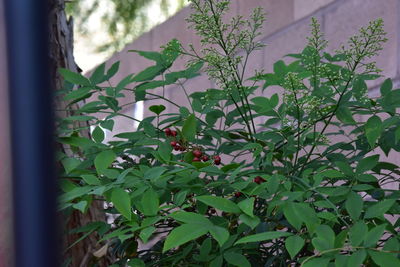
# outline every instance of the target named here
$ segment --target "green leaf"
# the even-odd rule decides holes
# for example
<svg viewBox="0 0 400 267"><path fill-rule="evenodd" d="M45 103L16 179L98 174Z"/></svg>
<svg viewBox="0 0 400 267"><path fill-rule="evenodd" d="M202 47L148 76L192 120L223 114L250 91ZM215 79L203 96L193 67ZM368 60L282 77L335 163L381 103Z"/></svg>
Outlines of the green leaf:
<svg viewBox="0 0 400 267"><path fill-rule="evenodd" d="M308 261L301 266L303 267L327 267L329 266L330 258L326 258L322 257L320 258L314 258Z"/></svg>
<svg viewBox="0 0 400 267"><path fill-rule="evenodd" d="M90 78L90 81L94 84L98 84L104 82L106 79L104 74L105 70L105 63L102 63L95 69Z"/></svg>
<svg viewBox="0 0 400 267"><path fill-rule="evenodd" d="M349 257L347 266L351 267L352 266L362 266L362 264L364 261L367 255L366 251L363 249L359 250L358 250L355 252Z"/></svg>
<svg viewBox="0 0 400 267"><path fill-rule="evenodd" d="M225 253L224 256L225 260L230 264L241 267L251 267L251 265L249 261L241 254L234 252L227 252L229 253Z"/></svg>
<svg viewBox="0 0 400 267"><path fill-rule="evenodd" d="M149 110L158 115L159 115L167 108L163 105L153 105L149 107Z"/></svg>
<svg viewBox="0 0 400 267"><path fill-rule="evenodd" d="M154 167L147 170L144 174L144 178L149 180L153 180L160 177L166 170L166 168L161 166L157 167Z"/></svg>
<svg viewBox="0 0 400 267"><path fill-rule="evenodd" d="M105 78L105 80L108 80L114 76L117 72L119 68L120 62L118 61L114 63L107 72Z"/></svg>
<svg viewBox="0 0 400 267"><path fill-rule="evenodd" d="M141 201L141 203L143 210L144 215L149 216L153 216L157 215L159 207L159 199L158 195L154 190L150 189L143 194Z"/></svg>
<svg viewBox="0 0 400 267"><path fill-rule="evenodd" d="M364 221L359 221L351 227L349 234L350 240L352 246L359 246L364 240L366 233L367 235L368 228Z"/></svg>
<svg viewBox="0 0 400 267"><path fill-rule="evenodd" d="M202 224L206 226L212 226L212 224L207 218L202 215L196 213L190 212L179 211L171 214L169 216L178 221L185 223L192 224L192 225L197 224Z"/></svg>
<svg viewBox="0 0 400 267"><path fill-rule="evenodd" d="M189 141L193 141L195 138L197 126L197 122L196 118L194 114L190 114L186 119L182 128L182 133L185 138Z"/></svg>
<svg viewBox="0 0 400 267"><path fill-rule="evenodd" d="M148 241L148 240L154 232L156 229L156 228L152 226L148 226L150 227L145 228L140 232L139 236L140 238L143 242L145 245Z"/></svg>
<svg viewBox="0 0 400 267"><path fill-rule="evenodd" d="M229 231L226 229L222 227L213 225L209 229L209 231L213 238L217 241L220 246L221 248L229 238Z"/></svg>
<svg viewBox="0 0 400 267"><path fill-rule="evenodd" d="M82 178L87 184L92 185L100 185L101 183L99 179L94 175L81 175Z"/></svg>
<svg viewBox="0 0 400 267"><path fill-rule="evenodd" d="M185 243L195 239L201 236L206 234L208 231L207 227L200 226L199 224L194 225L192 224L184 224L172 230L165 240L163 249L163 253L167 251L172 248L177 247Z"/></svg>
<svg viewBox="0 0 400 267"><path fill-rule="evenodd" d="M382 236L385 230L386 226L386 224L382 224L377 226L372 229L365 235L364 246L369 247L375 247L376 245L376 244Z"/></svg>
<svg viewBox="0 0 400 267"><path fill-rule="evenodd" d="M214 260L213 259L210 263L209 267L222 267L223 259L223 257L221 256L216 257Z"/></svg>
<svg viewBox="0 0 400 267"><path fill-rule="evenodd" d="M355 120L354 120L351 112L349 108L344 106L339 106L339 107L336 112L336 115L338 119L342 122L346 124L355 124Z"/></svg>
<svg viewBox="0 0 400 267"><path fill-rule="evenodd" d="M371 147L375 147L375 144L377 140L380 136L382 131L382 123L381 119L378 116L374 115L368 119L365 125L364 125L366 137L368 142Z"/></svg>
<svg viewBox="0 0 400 267"><path fill-rule="evenodd" d="M335 238L335 234L333 230L327 225L319 225L316 229L316 231L317 237L312 239L312 243L317 250L321 252L327 250L334 248Z"/></svg>
<svg viewBox="0 0 400 267"><path fill-rule="evenodd" d="M393 86L392 80L389 78L387 78L382 84L380 88L381 95L384 96L390 92L392 90Z"/></svg>
<svg viewBox="0 0 400 267"><path fill-rule="evenodd" d="M239 220L246 224L247 225L252 229L259 225L260 221L260 220L257 216L251 217L245 214L243 214L239 216Z"/></svg>
<svg viewBox="0 0 400 267"><path fill-rule="evenodd" d="M159 65L154 65L156 66L151 66L142 71L136 75L132 78L132 81L137 82L139 82L148 81L153 79L157 76L164 72L167 69L163 66Z"/></svg>
<svg viewBox="0 0 400 267"><path fill-rule="evenodd" d="M379 217L386 213L393 205L396 201L395 199L386 199L371 206L367 209L364 218L366 219Z"/></svg>
<svg viewBox="0 0 400 267"><path fill-rule="evenodd" d="M88 206L88 202L86 201L81 201L72 205L73 208L78 210L82 212L83 213L85 213L86 209Z"/></svg>
<svg viewBox="0 0 400 267"><path fill-rule="evenodd" d="M285 246L292 260L296 255L302 249L305 243L304 239L299 236L295 235L293 236L289 236L285 241Z"/></svg>
<svg viewBox="0 0 400 267"><path fill-rule="evenodd" d="M67 69L61 68L60 67L59 71L63 78L69 82L77 85L90 86L91 86L91 84L89 80L81 74L73 72Z"/></svg>
<svg viewBox="0 0 400 267"><path fill-rule="evenodd" d="M105 135L102 129L100 128L102 127L96 126L92 133L92 137L95 142L98 143L102 143L103 139L104 141Z"/></svg>
<svg viewBox="0 0 400 267"><path fill-rule="evenodd" d="M244 200L238 203L238 207L246 214L251 217L254 217L253 211L254 207L254 199L253 197Z"/></svg>
<svg viewBox="0 0 400 267"><path fill-rule="evenodd" d="M354 192L351 192L348 196L346 201L345 204L346 209L351 217L354 221L358 219L361 214L363 207L363 200L360 195Z"/></svg>
<svg viewBox="0 0 400 267"><path fill-rule="evenodd" d="M110 131L114 130L113 129L114 124L114 120L104 120L106 121L101 121L100 124L101 127Z"/></svg>
<svg viewBox="0 0 400 267"><path fill-rule="evenodd" d="M140 259L136 258L132 259L130 259L127 264L129 265L127 266L134 267L145 267L145 263Z"/></svg>
<svg viewBox="0 0 400 267"><path fill-rule="evenodd" d="M66 158L62 160L61 161L61 162L65 170L66 174L68 174L79 166L82 162L79 160L75 158Z"/></svg>
<svg viewBox="0 0 400 267"><path fill-rule="evenodd" d="M272 232L265 232L257 234L247 236L242 238L235 242L235 245L238 244L254 242L257 242L271 240L283 237L291 236L292 234L293 233L274 231L270 231Z"/></svg>
<svg viewBox="0 0 400 267"><path fill-rule="evenodd" d="M219 210L227 212L236 213L241 213L241 211L239 207L233 202L227 199L219 197L213 196L201 196L197 197L197 200L202 202Z"/></svg>
<svg viewBox="0 0 400 267"><path fill-rule="evenodd" d="M169 143L165 142L163 143L161 143L158 148L158 153L162 159L163 160L168 163L170 161L172 154L172 147Z"/></svg>
<svg viewBox="0 0 400 267"><path fill-rule="evenodd" d="M114 161L116 157L116 154L111 150L106 150L101 152L95 157L94 164L96 169L98 173L101 173L102 171L107 169Z"/></svg>
<svg viewBox="0 0 400 267"><path fill-rule="evenodd" d="M375 263L382 267L391 267L400 266L400 260L395 257L393 257L392 253L381 252L369 250L368 253L371 257Z"/></svg>
<svg viewBox="0 0 400 267"><path fill-rule="evenodd" d="M132 212L131 211L131 200L128 192L127 192L121 188L117 188L119 187L113 189L111 196L111 201L114 205L117 210L126 218L131 221Z"/></svg>
<svg viewBox="0 0 400 267"><path fill-rule="evenodd" d="M75 90L70 91L69 93L64 96L64 100L73 100L90 97L91 95L90 90L91 92L92 88L86 87L80 87L82 88L78 88ZM66 119L68 119L67 117Z"/></svg>
<svg viewBox="0 0 400 267"><path fill-rule="evenodd" d="M290 224L298 230L301 228L302 223L305 223L307 227L311 232L319 222L319 220L315 212L308 204L302 203L297 203L289 202L283 207L283 211L286 218Z"/></svg>
<svg viewBox="0 0 400 267"><path fill-rule="evenodd" d="M379 159L379 155L372 155L374 156L367 157L359 161L359 162L356 168L356 172L357 174L361 174L365 172L366 171L373 169L378 163Z"/></svg>

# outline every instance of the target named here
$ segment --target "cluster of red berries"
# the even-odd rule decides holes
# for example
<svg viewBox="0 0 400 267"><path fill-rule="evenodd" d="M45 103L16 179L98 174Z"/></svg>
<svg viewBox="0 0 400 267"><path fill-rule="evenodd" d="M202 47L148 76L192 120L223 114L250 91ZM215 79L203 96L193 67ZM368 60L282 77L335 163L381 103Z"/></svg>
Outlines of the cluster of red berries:
<svg viewBox="0 0 400 267"><path fill-rule="evenodd" d="M173 139L170 143L170 144L173 148L176 151L184 151L188 150L184 143L180 140L177 141L176 138L178 134L177 131L167 128L163 130L165 131L164 132L167 137L173 137ZM192 161L195 162L201 162L201 161L205 162L209 161L209 156L205 154L204 155L200 148L195 148L192 152L194 157ZM220 165L221 163L221 157L217 155L216 154L213 158L213 160L215 165Z"/></svg>

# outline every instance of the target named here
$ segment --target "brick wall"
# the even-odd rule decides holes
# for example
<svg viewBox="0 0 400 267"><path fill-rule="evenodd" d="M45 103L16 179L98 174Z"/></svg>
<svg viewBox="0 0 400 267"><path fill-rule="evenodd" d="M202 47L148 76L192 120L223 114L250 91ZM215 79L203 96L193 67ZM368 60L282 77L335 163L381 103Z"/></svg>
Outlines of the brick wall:
<svg viewBox="0 0 400 267"><path fill-rule="evenodd" d="M381 54L377 59L378 67L384 70L384 75L395 79L395 84L399 84L400 64L400 0L232 0L230 14L235 15L239 14L246 16L256 7L261 6L267 13L267 17L260 40L267 45L264 49L255 53L250 59L249 66L258 69L262 68L271 72L273 63L282 58L285 54L299 52L304 48L309 31L310 18L314 16L320 21L322 29L326 34L331 50L335 49L349 37L357 32L360 27L366 25L369 21L380 17L384 19L385 25L389 40L386 44ZM132 43L128 45L120 52L112 56L107 62L109 66L117 60L121 60L120 72L113 80L117 82L130 73L136 73L152 63L134 53L127 53L129 49L148 50L159 50L159 47L173 38L180 40L182 44L193 43L194 47L199 47L199 39L193 30L187 29L186 19L190 13L190 8L186 7L170 19L146 33ZM203 75L186 82L185 86L189 92L207 89L214 85ZM165 92L167 97L180 105L187 105L187 101L180 87L169 86ZM125 131L133 125L124 121L115 131ZM184 67L184 61L180 60L176 66L176 70ZM371 94L376 91L375 87L380 81L375 82L371 84ZM129 96L123 101L127 103L133 101L133 97ZM277 90L273 88L265 92L267 96ZM123 111L131 115L135 111L131 108ZM150 114L144 106L144 116ZM155 89L154 93L160 93L160 89ZM170 105L166 105L171 110L175 109Z"/></svg>

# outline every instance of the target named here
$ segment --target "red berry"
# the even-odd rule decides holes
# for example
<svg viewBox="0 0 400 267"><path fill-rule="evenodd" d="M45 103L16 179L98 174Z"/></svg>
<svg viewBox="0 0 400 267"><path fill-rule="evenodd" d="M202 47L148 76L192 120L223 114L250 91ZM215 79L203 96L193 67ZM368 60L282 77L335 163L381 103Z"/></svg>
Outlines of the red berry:
<svg viewBox="0 0 400 267"><path fill-rule="evenodd" d="M203 161L205 162L209 160L209 157L207 155L203 155L202 158Z"/></svg>
<svg viewBox="0 0 400 267"><path fill-rule="evenodd" d="M177 142L175 141L171 141L170 144L173 148L174 147L177 145Z"/></svg>
<svg viewBox="0 0 400 267"><path fill-rule="evenodd" d="M253 181L258 184L260 184L265 182L267 181L260 176L256 176Z"/></svg>
<svg viewBox="0 0 400 267"><path fill-rule="evenodd" d="M166 128L164 131L164 132L166 135L167 136L171 136L172 132L170 128Z"/></svg>
<svg viewBox="0 0 400 267"><path fill-rule="evenodd" d="M238 198L242 196L242 193L240 192L235 192L234 195L237 199Z"/></svg>
<svg viewBox="0 0 400 267"><path fill-rule="evenodd" d="M201 161L200 158L196 157L194 157L193 160L193 162L200 162Z"/></svg>
<svg viewBox="0 0 400 267"><path fill-rule="evenodd" d="M177 135L177 131L173 130L171 132L171 136L176 137Z"/></svg>
<svg viewBox="0 0 400 267"><path fill-rule="evenodd" d="M215 165L219 165L221 163L221 159L220 156L216 155L215 157L214 155L214 163Z"/></svg>
<svg viewBox="0 0 400 267"><path fill-rule="evenodd" d="M177 144L174 148L175 151L179 151L181 147Z"/></svg>
<svg viewBox="0 0 400 267"><path fill-rule="evenodd" d="M201 151L196 149L196 151L195 149L192 153L195 157L200 158L202 156L202 152Z"/></svg>

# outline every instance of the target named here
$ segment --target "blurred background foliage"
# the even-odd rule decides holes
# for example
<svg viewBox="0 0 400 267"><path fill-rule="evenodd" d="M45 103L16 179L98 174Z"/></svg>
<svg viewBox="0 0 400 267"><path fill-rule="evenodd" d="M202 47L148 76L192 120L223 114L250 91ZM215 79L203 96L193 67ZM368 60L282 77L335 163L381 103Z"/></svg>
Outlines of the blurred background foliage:
<svg viewBox="0 0 400 267"><path fill-rule="evenodd" d="M74 0L70 1L66 1L66 11L68 15L73 17L74 21L75 41L75 59L84 72L91 69L105 60L115 52L119 51L126 45L156 25L164 21L188 4L188 0Z"/></svg>

